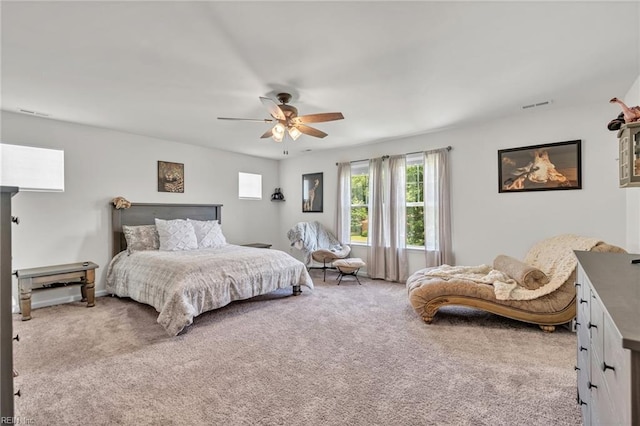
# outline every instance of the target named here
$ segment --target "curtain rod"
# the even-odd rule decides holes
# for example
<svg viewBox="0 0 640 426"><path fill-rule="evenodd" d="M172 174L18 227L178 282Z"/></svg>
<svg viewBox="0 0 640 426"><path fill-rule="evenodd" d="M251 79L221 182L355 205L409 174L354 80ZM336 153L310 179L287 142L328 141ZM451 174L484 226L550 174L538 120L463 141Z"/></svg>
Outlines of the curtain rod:
<svg viewBox="0 0 640 426"><path fill-rule="evenodd" d="M417 154L425 152L435 151L439 149L433 149L435 150L421 151L406 153L403 155L408 155ZM360 160L355 160L348 162L350 163L366 161L371 160L369 159L362 159ZM452 150L452 146L448 146L444 148L448 151L450 151ZM384 159L388 159L389 157L389 155L383 155L382 158ZM340 163L336 162L336 166Z"/></svg>

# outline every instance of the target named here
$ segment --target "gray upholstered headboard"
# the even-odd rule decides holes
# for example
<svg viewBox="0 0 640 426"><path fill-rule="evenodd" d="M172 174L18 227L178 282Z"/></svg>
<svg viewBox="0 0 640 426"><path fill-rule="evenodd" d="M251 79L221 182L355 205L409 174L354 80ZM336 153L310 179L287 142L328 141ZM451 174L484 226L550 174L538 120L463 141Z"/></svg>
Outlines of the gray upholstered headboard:
<svg viewBox="0 0 640 426"><path fill-rule="evenodd" d="M122 229L122 225L147 225L154 224L154 218L169 220L174 219L213 220L217 220L221 222L221 204L165 204L143 203L131 203L131 207L124 209L112 209L113 256L126 249L126 241Z"/></svg>

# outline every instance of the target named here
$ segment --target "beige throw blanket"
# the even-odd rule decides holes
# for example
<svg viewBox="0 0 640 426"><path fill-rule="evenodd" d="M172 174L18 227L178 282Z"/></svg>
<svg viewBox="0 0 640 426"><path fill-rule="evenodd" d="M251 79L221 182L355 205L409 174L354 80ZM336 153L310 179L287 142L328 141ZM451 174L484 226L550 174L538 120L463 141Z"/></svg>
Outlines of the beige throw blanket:
<svg viewBox="0 0 640 426"><path fill-rule="evenodd" d="M548 283L536 289L531 290L521 286L514 279L503 272L492 268L487 265L471 266L455 266L443 265L439 267L424 269L424 276L441 278L446 280L453 279L464 279L476 282L493 285L496 299L501 300L532 300L551 293L563 285L576 268L577 260L573 252L575 250L590 250L601 241L597 239L567 234L543 240L533 246L525 257L524 262L542 271L549 279Z"/></svg>

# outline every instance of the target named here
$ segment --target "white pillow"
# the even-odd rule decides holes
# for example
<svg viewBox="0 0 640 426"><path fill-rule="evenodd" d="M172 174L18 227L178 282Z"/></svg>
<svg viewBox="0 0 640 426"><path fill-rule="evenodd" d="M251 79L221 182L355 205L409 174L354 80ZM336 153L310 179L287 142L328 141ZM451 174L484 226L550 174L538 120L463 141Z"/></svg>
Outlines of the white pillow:
<svg viewBox="0 0 640 426"><path fill-rule="evenodd" d="M204 221L187 219L188 222L191 223L194 229L198 243L198 248L214 248L222 246L226 244L226 239L222 233L222 229L218 221Z"/></svg>
<svg viewBox="0 0 640 426"><path fill-rule="evenodd" d="M197 249L198 245L196 235L192 224L187 221L182 219L168 220L164 220L155 218L155 222L159 237L160 246L159 249L168 251L189 250Z"/></svg>

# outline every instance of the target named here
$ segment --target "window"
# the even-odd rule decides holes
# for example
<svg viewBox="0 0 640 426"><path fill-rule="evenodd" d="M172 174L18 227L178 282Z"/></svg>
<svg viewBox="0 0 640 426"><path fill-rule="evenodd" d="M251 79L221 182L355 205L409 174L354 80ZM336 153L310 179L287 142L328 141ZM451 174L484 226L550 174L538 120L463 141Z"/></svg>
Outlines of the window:
<svg viewBox="0 0 640 426"><path fill-rule="evenodd" d="M424 201L423 197L424 179L424 169L422 153L407 156L406 161L406 246L424 247L425 236L424 231ZM367 244L368 240L369 185L369 172L368 161L351 163L351 207L350 242L358 244Z"/></svg>
<svg viewBox="0 0 640 426"><path fill-rule="evenodd" d="M350 239L351 243L362 244L366 244L368 239L368 223L369 183L369 171L368 160L361 162L355 162L351 164L351 209L350 214L351 218L350 227Z"/></svg>
<svg viewBox="0 0 640 426"><path fill-rule="evenodd" d="M239 172L238 177L238 193L239 199L243 199L262 200L262 175L258 174L247 173Z"/></svg>
<svg viewBox="0 0 640 426"><path fill-rule="evenodd" d="M423 154L415 154L407 155L406 160L406 240L407 246L413 246L424 247L425 243L424 222L424 175Z"/></svg>
<svg viewBox="0 0 640 426"><path fill-rule="evenodd" d="M404 209L402 209L403 201L387 188L380 197L382 205L380 207L382 219L379 225L383 234L380 245L388 244L385 239L401 246L399 225L405 227L405 247L424 250L428 266L435 266L451 262L451 246L449 178L449 147L418 153L404 155L404 167L394 159L388 159L394 167L381 168L383 174L380 185L392 185L405 194ZM369 222L371 212L369 194L371 183L369 161L351 162L350 167L341 165L339 175L340 184L339 188L344 194L340 193L340 205L338 219L338 227L346 239L348 231L350 244L371 244L370 229L374 229ZM382 198L392 196L399 201L399 221L405 220L405 224L393 224L389 223L391 209ZM397 172L394 179L385 178L384 173L393 173ZM395 235L387 235L392 228ZM352 188L347 189L347 181ZM400 176L404 170L405 176ZM405 212L405 218L400 216ZM345 172L350 168L350 173Z"/></svg>

